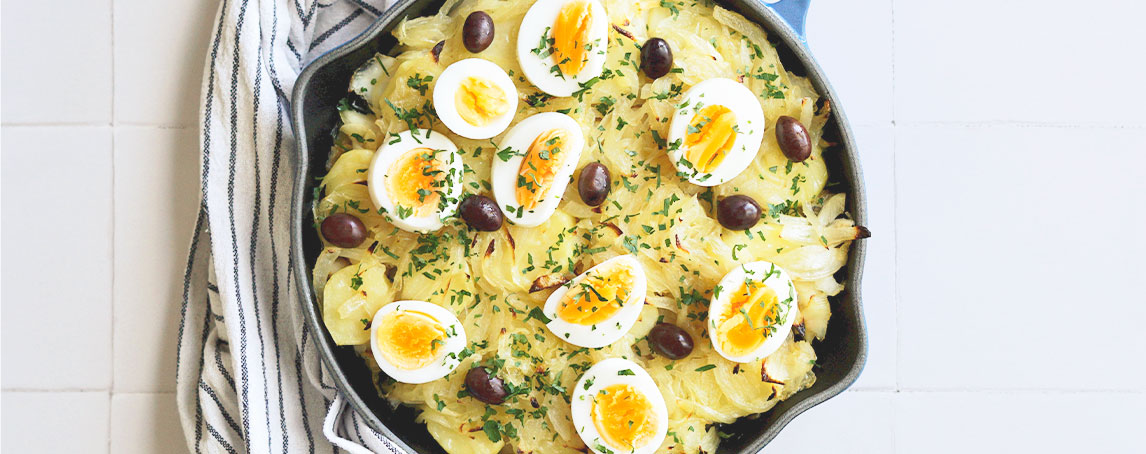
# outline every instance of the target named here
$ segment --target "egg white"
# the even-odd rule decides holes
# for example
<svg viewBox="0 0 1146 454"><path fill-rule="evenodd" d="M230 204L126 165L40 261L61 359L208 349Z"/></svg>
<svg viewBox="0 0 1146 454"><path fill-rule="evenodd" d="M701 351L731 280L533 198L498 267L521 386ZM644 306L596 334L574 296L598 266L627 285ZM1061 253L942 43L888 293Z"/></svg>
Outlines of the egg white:
<svg viewBox="0 0 1146 454"><path fill-rule="evenodd" d="M636 256L629 254L611 258L585 271L567 283L559 287L549 296L544 305L543 312L551 321L545 325L553 334L569 343L580 347L595 348L607 346L624 336L633 326L639 318L647 292L647 277L643 268ZM613 317L594 325L582 325L568 322L559 318L557 314L562 299L570 291L578 286L590 272L609 268L620 264L627 264L633 271L633 285L627 298L621 307Z"/></svg>
<svg viewBox="0 0 1146 454"><path fill-rule="evenodd" d="M423 129L416 129L402 132L387 138L385 142L374 154L368 172L368 190L375 207L380 208L388 222L404 230L414 232L431 232L440 229L446 220L453 217L456 213L462 191L462 161L458 155L457 146L442 133ZM441 196L447 201L442 208L421 216L412 215L405 218L398 216L397 206L390 196L386 182L389 177L388 172L396 160L411 150L422 147L440 151L436 156L442 163L442 168L446 173L446 185Z"/></svg>
<svg viewBox="0 0 1146 454"><path fill-rule="evenodd" d="M542 39L551 39L551 31L562 8L568 3L575 0L541 0L533 4L522 20L517 39L517 55L519 63L526 78L539 89L553 96L566 97L571 95L580 88L581 84L601 75L606 61L609 21L608 14L599 0L589 0L591 4L590 11L592 22L589 31L590 48L585 65L577 75L559 75L551 70L557 63L552 54L542 57L532 50L539 48ZM543 55L549 50L546 45Z"/></svg>
<svg viewBox="0 0 1146 454"><path fill-rule="evenodd" d="M512 121L516 113L518 102L518 93L512 80L501 67L492 62L478 58L470 58L453 63L440 74L434 88L433 97L434 108L440 120L454 133L469 139L486 139L491 138L504 131ZM491 82L505 93L508 105L507 111L493 119L487 126L477 126L469 123L459 114L456 102L456 96L462 82L470 76L478 76Z"/></svg>
<svg viewBox="0 0 1146 454"><path fill-rule="evenodd" d="M596 363L582 375L574 389L571 404L571 413L574 425L583 442L596 454L616 454L620 453L643 454L650 454L655 452L663 442L668 430L668 413L664 398L655 382L644 369L632 361L620 358L609 358ZM628 384L645 395L652 405L657 418L656 435L649 443L631 451L607 445L596 428L591 413L594 398L600 390L616 384ZM633 375L618 375L622 371L631 371Z"/></svg>
<svg viewBox="0 0 1146 454"><path fill-rule="evenodd" d="M460 363L458 355L466 346L466 334L455 314L443 307L425 301L405 300L389 303L378 310L372 319L370 338L373 357L383 372L395 380L402 383L417 384L426 383L441 378L453 371ZM430 316L439 322L447 332L445 343L438 349L439 353L434 363L419 369L411 370L401 368L389 362L381 352L378 342L377 330L386 315L400 310L420 312Z"/></svg>
<svg viewBox="0 0 1146 454"><path fill-rule="evenodd" d="M534 115L524 119L507 132L499 145L510 150L497 153L492 158L491 176L493 193L507 220L519 226L532 227L542 224L554 213L561 200L579 161L584 144L583 132L577 121L567 115L554 112L547 112ZM516 192L520 167L530 146L538 136L552 129L564 129L567 133L567 141L562 150L565 158L558 170L547 194L533 210L527 210L517 202ZM504 161L499 154L509 158Z"/></svg>
<svg viewBox="0 0 1146 454"><path fill-rule="evenodd" d="M753 362L768 356L777 350L787 338L799 313L797 291L790 277L783 269L767 261L757 261L738 266L724 276L718 284L719 291L712 299L710 304L707 325L708 334L714 348L719 354L730 361L742 363ZM779 300L781 322L774 333L754 351L740 356L733 356L723 350L720 344L716 327L719 315L727 310L732 295L737 292L748 278L761 282L775 293Z"/></svg>
<svg viewBox="0 0 1146 454"><path fill-rule="evenodd" d="M725 183L742 173L755 157L763 140L766 127L765 116L757 96L744 85L731 79L715 78L700 82L686 92L673 115L668 133L669 155L677 170L686 176L691 183L702 186L714 186ZM736 127L738 131L733 145L722 162L710 173L700 172L684 162L686 147L684 143L688 127L694 117L702 108L711 105L723 105L735 114L737 121Z"/></svg>

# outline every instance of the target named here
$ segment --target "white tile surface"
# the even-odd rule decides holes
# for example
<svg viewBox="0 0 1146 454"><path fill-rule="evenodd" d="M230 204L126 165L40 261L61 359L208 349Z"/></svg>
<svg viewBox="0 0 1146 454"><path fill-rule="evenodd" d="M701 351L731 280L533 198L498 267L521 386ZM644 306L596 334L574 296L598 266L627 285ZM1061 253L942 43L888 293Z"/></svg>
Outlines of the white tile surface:
<svg viewBox="0 0 1146 454"><path fill-rule="evenodd" d="M800 415L781 432L762 452L766 454L780 454L806 452L818 453L881 454L893 452L893 398L896 394L889 392L846 392Z"/></svg>
<svg viewBox="0 0 1146 454"><path fill-rule="evenodd" d="M1025 392L1021 393L901 393L896 396L895 413L897 453L961 454L966 453L1138 453L1146 443L1146 431L1142 430L1142 415L1146 410L1146 398L1142 394L1130 395L1097 393L1063 394Z"/></svg>
<svg viewBox="0 0 1146 454"><path fill-rule="evenodd" d="M872 233L872 238L865 240L868 246L862 285L864 311L869 337L868 359L863 373L854 386L858 389L896 389L896 351L897 347L895 281L894 143L892 126L861 126L854 129L864 172L869 219L866 225Z"/></svg>
<svg viewBox="0 0 1146 454"><path fill-rule="evenodd" d="M186 264L186 249L194 223L198 204L199 162L196 134L193 130L126 127L117 129L115 137L115 274L114 391L141 392L174 391L174 362L183 274Z"/></svg>
<svg viewBox="0 0 1146 454"><path fill-rule="evenodd" d="M892 0L816 0L808 16L806 29L809 46L840 98L850 122L854 125L889 125L892 119Z"/></svg>
<svg viewBox="0 0 1146 454"><path fill-rule="evenodd" d="M110 382L111 341L111 257L112 201L111 134L108 127L4 127L2 136L3 276L2 290L3 388L33 390L106 389Z"/></svg>
<svg viewBox="0 0 1146 454"><path fill-rule="evenodd" d="M4 391L2 395L3 404L2 417L3 421L0 448L4 453L34 453L55 454L74 453L95 454L108 452L109 395L106 391L94 392L14 392Z"/></svg>
<svg viewBox="0 0 1146 454"><path fill-rule="evenodd" d="M117 454L187 453L186 445L177 411L175 395L168 393L116 393L111 400L110 451Z"/></svg>
<svg viewBox="0 0 1146 454"><path fill-rule="evenodd" d="M896 168L897 186L900 382L902 389L1073 389L1146 390L1146 340L1139 334L1146 323L1146 305L1141 304L1142 257L1146 255L1146 245L1135 237L1146 220L1141 197L1146 190L1141 167L1146 130L1092 128L966 127L898 127Z"/></svg>
<svg viewBox="0 0 1146 454"><path fill-rule="evenodd" d="M192 1L116 0L115 5L115 44L114 58L117 69L115 76L115 116L118 123L157 125L198 125L198 103L205 60L214 20L218 10L216 0Z"/></svg>
<svg viewBox="0 0 1146 454"><path fill-rule="evenodd" d="M73 123L110 124L112 107L111 24L111 0L68 1L66 7L55 1L36 1L4 0L0 31L0 57L3 61L3 74L0 90L3 99L2 120L4 124L27 123Z"/></svg>
<svg viewBox="0 0 1146 454"><path fill-rule="evenodd" d="M1141 75L1146 68L1146 59L1132 57L1146 54L1146 28L1140 27L1140 18L1146 14L1146 3L1119 0L1098 0L1083 2L1060 0L975 0L954 2L896 1L894 17L896 119L899 123L929 121L987 122L992 121L1140 124L1146 123L1146 112L1140 106L1146 95L1146 85L1141 83Z"/></svg>

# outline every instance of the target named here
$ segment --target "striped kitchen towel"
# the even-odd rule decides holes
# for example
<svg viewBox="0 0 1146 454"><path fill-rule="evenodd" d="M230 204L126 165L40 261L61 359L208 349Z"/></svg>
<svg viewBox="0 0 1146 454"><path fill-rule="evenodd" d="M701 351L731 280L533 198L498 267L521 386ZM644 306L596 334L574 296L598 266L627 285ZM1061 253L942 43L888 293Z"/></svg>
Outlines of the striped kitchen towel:
<svg viewBox="0 0 1146 454"><path fill-rule="evenodd" d="M300 312L293 280L289 229L294 141L288 118L290 95L296 77L307 62L365 29L392 0L221 0L203 79L200 141L202 157L201 178L202 197L184 277L177 360L177 401L187 442L191 452L326 453L333 451L399 453L392 443L371 430L344 402L320 362Z"/></svg>

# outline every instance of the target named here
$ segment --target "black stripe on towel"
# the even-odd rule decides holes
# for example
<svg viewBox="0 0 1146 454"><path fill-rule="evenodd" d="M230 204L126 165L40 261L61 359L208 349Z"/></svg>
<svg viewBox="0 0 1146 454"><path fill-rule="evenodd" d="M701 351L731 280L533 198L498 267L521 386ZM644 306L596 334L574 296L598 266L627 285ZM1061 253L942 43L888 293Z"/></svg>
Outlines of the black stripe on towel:
<svg viewBox="0 0 1146 454"><path fill-rule="evenodd" d="M272 61L268 66L270 80L276 91L276 121L275 142L270 176L271 180L270 195L268 203L268 225L270 241L272 272L272 299L271 318L272 336L276 359L274 365L277 384L276 391L280 417L280 428L282 435L282 447L283 453L289 451L289 434L287 429L285 404L283 394L284 387L283 375L281 367L282 362L278 324L279 300L278 257L274 233L278 179L278 174L280 170L281 156L280 152L283 140L283 98L285 94L280 84ZM276 42L277 37L278 13L278 2L274 2L272 9L272 25L270 42Z"/></svg>
<svg viewBox="0 0 1146 454"><path fill-rule="evenodd" d="M364 446L367 445L360 431L359 427L359 423L356 412L352 408L348 408L344 411L350 412L351 416L351 422L353 426L355 434L358 439L360 444Z"/></svg>
<svg viewBox="0 0 1146 454"><path fill-rule="evenodd" d="M371 14L376 17L382 16L382 11L367 3L361 0L349 0L360 8Z"/></svg>
<svg viewBox="0 0 1146 454"><path fill-rule="evenodd" d="M199 388L209 396L219 409L219 413L223 416L228 425L237 435L242 436L242 430L229 413L228 413L226 408L219 398L214 389L208 386L206 382L200 379L199 384Z"/></svg>
<svg viewBox="0 0 1146 454"><path fill-rule="evenodd" d="M241 295L239 273L239 257L234 207L235 182L237 159L238 121L237 100L240 53L240 43L244 21L249 0L243 0L236 26L235 42L233 48L233 59L230 89L231 112L230 121L230 148L228 190L228 206L229 226L232 249L232 258L235 305L237 309L240 331L239 335L240 347L239 355L241 383L240 398L240 410L242 418L243 436L249 435L249 421L248 400L249 388L247 360L247 341L246 318L243 308L244 304Z"/></svg>
<svg viewBox="0 0 1146 454"><path fill-rule="evenodd" d="M205 228L206 214L205 204L200 204L200 210L198 215L190 249L184 279L183 300L181 306L181 315L179 331L179 339L177 343L176 366L176 380L180 375L183 354L182 347L185 329L188 319L192 315L187 311L190 307L191 279L197 256L199 252L199 242ZM198 393L195 393L196 420L195 425L195 444L196 453L200 452L199 446L203 436L202 411ZM198 351L199 359L199 370L197 374L201 377L204 362L203 350L208 332L208 321L205 317L209 316L210 308L209 303L205 303L202 336Z"/></svg>
<svg viewBox="0 0 1146 454"><path fill-rule="evenodd" d="M301 67L302 57L299 52L291 39L290 40L289 36L286 42L288 48L294 56L296 61Z"/></svg>
<svg viewBox="0 0 1146 454"><path fill-rule="evenodd" d="M253 90L251 144L253 150L254 190L252 216L248 257L250 266L251 292L256 334L259 342L259 359L265 366L258 368L262 378L264 413L264 419L267 436L268 452L273 451L272 445L273 439L270 424L270 398L266 367L266 347L260 310L258 266L253 265L259 262L257 253L260 222L262 215L262 187L261 178L259 133L260 129L259 116L261 100L261 89L263 74L263 31L261 21L256 23L258 32L258 45L254 65L256 70ZM248 446L254 441L248 439Z"/></svg>
<svg viewBox="0 0 1146 454"><path fill-rule="evenodd" d="M199 241L206 217L206 210L205 205L200 204L185 270L183 283L182 300L180 312L180 322L178 330L178 337L181 341L177 343L176 366L176 378L182 366L181 362L182 354L182 341L187 321L188 311L190 304L191 279L198 251Z"/></svg>
<svg viewBox="0 0 1146 454"><path fill-rule="evenodd" d="M305 355L306 348L308 344L308 338L309 330L304 324L302 332L300 344L300 348L295 359L295 367L298 390L302 413L302 418L307 437L310 454L315 454L315 447L314 438L310 428L310 423L307 410L306 394L303 387L303 368L302 359ZM291 255L293 258L293 251Z"/></svg>
<svg viewBox="0 0 1146 454"><path fill-rule="evenodd" d="M329 399L324 396L323 401L324 399L324 407L330 412L331 403L330 399ZM339 453L340 449L335 444L331 443L331 446L335 454ZM337 435L337 424L335 424L335 431ZM322 370L322 368L319 369ZM320 379L321 382L321 376Z"/></svg>
<svg viewBox="0 0 1146 454"><path fill-rule="evenodd" d="M321 44L328 38L339 31L355 19L362 15L363 10L359 9L355 9L354 11L342 20L324 32L313 40L310 45L308 51L312 51Z"/></svg>
<svg viewBox="0 0 1146 454"><path fill-rule="evenodd" d="M215 361L218 370L230 387L232 392L236 392L236 385L233 376L230 374L221 358L220 348L221 346L221 341L217 340L215 348Z"/></svg>
<svg viewBox="0 0 1146 454"><path fill-rule="evenodd" d="M239 454L219 433L216 429L209 424L205 424L208 431L213 437L217 443L225 449L228 453L233 454Z"/></svg>
<svg viewBox="0 0 1146 454"><path fill-rule="evenodd" d="M206 344L210 331L209 318L211 314L210 301L204 301L205 307L203 325L199 350L199 354L200 360L197 375L202 378L205 359L202 353L203 349ZM199 443L202 438L202 426L206 423L203 412L202 403L199 393L196 393L195 399L196 413L196 451L199 452Z"/></svg>

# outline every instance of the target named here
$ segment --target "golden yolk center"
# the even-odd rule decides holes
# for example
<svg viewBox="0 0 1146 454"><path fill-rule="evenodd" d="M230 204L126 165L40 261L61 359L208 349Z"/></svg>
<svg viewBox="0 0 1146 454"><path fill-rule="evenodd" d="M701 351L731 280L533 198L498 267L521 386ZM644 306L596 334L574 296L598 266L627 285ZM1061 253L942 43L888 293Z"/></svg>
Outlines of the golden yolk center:
<svg viewBox="0 0 1146 454"><path fill-rule="evenodd" d="M476 77L469 77L462 81L456 93L455 103L459 114L466 122L472 125L481 127L489 124L496 118L506 113L509 109L506 93L499 87L487 79Z"/></svg>
<svg viewBox="0 0 1146 454"><path fill-rule="evenodd" d="M717 326L718 339L723 350L730 355L739 356L750 354L765 342L771 332L770 327L778 323L779 312L778 297L772 289L759 282L746 282L730 299L728 309L723 313Z"/></svg>
<svg viewBox="0 0 1146 454"><path fill-rule="evenodd" d="M547 194L562 163L565 154L561 147L565 144L566 132L560 129L554 129L541 134L533 141L520 166L516 190L516 198L519 204L526 209L534 209Z"/></svg>
<svg viewBox="0 0 1146 454"><path fill-rule="evenodd" d="M645 394L628 384L615 384L602 389L594 398L591 414L595 427L606 443L614 449L629 451L645 446L653 440L658 422L651 402Z"/></svg>
<svg viewBox="0 0 1146 454"><path fill-rule="evenodd" d="M628 298L634 281L633 270L626 266L620 266L598 272L590 272L577 284L572 287L563 297L557 314L559 318L568 322L586 326L600 323L612 317L621 309Z"/></svg>
<svg viewBox="0 0 1146 454"><path fill-rule="evenodd" d="M423 215L430 211L437 205L444 175L440 168L441 162L435 158L435 152L428 148L419 148L408 151L392 164L387 177L387 184L391 199L398 207L398 215L402 217Z"/></svg>
<svg viewBox="0 0 1146 454"><path fill-rule="evenodd" d="M579 74L586 62L591 45L588 41L590 29L593 21L590 2L578 0L567 3L562 8L553 27L553 36L554 58L562 74L567 75L574 75Z"/></svg>
<svg viewBox="0 0 1146 454"><path fill-rule="evenodd" d="M417 369L430 365L438 356L438 351L445 343L446 331L442 324L431 316L422 312L398 310L384 316L377 330L376 346L387 360L397 367L407 370Z"/></svg>
<svg viewBox="0 0 1146 454"><path fill-rule="evenodd" d="M721 163L736 141L736 116L729 108L719 105L710 105L700 110L692 119L687 129L687 135L685 139L686 151L686 159L700 172L709 173Z"/></svg>

